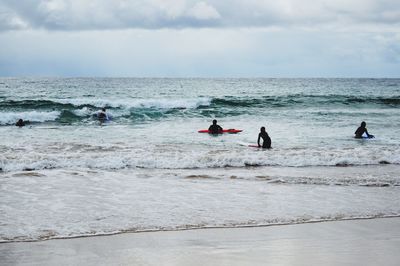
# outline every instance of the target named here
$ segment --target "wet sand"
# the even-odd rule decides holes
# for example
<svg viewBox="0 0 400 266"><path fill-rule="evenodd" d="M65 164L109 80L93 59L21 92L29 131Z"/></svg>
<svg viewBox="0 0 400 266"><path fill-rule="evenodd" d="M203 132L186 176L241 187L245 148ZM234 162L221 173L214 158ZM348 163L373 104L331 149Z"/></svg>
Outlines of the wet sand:
<svg viewBox="0 0 400 266"><path fill-rule="evenodd" d="M379 219L339 221L329 222L274 226L246 228L212 229L160 232L130 233L107 236L102 236L34 242L4 243L0 244L0 265L180 265L358 265L400 265L400 218L383 218Z"/></svg>

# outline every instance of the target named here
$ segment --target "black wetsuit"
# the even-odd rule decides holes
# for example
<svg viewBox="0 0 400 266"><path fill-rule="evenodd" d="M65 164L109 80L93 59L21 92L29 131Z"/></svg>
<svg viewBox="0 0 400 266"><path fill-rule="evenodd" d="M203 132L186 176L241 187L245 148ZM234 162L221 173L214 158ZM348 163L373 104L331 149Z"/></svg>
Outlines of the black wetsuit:
<svg viewBox="0 0 400 266"><path fill-rule="evenodd" d="M21 127L25 126L25 122L23 121L18 121L15 125L19 127Z"/></svg>
<svg viewBox="0 0 400 266"><path fill-rule="evenodd" d="M373 137L373 135L370 135L365 127L361 127L361 125L355 132L355 138L362 138L362 136L365 132L368 137L369 138Z"/></svg>
<svg viewBox="0 0 400 266"><path fill-rule="evenodd" d="M268 134L267 132L261 132L260 134L259 132L258 143L259 143L261 137L263 139L263 143L262 148L269 148L267 149L271 148L271 139Z"/></svg>
<svg viewBox="0 0 400 266"><path fill-rule="evenodd" d="M210 126L209 129L208 129L211 134L219 134L224 133L221 131L223 131L222 127L216 124L214 126L214 124Z"/></svg>
<svg viewBox="0 0 400 266"><path fill-rule="evenodd" d="M107 116L105 112L102 112L98 113L98 119L101 121L105 121L107 118Z"/></svg>

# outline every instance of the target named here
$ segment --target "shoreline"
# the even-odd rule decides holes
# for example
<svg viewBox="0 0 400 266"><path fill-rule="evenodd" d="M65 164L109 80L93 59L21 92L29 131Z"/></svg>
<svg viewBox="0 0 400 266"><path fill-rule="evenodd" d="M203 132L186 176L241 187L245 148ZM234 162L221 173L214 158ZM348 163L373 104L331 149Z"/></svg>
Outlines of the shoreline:
<svg viewBox="0 0 400 266"><path fill-rule="evenodd" d="M57 240L64 240L85 238L113 236L127 234L143 234L147 233L168 232L194 231L199 230L233 229L260 228L280 226L300 225L304 224L327 223L331 222L352 221L366 220L383 219L394 219L399 218L400 220L400 215L395 214L393 215L388 215L365 217L357 217L338 219L312 220L308 221L290 222L263 224L254 225L250 224L249 225L217 226L194 227L171 229L162 229L134 230L123 230L116 232L104 233L89 235L79 235L75 236L59 237L53 237L41 239L25 240L18 240L4 241L0 240L0 245L4 244L13 243L32 243L48 241Z"/></svg>
<svg viewBox="0 0 400 266"><path fill-rule="evenodd" d="M201 230L162 231L139 233L125 233L103 236L96 236L28 242L14 242L0 243L0 260L6 265L69 265L73 264L98 265L209 265L265 265L266 261L268 265L350 265L398 265L400 261L399 247L400 243L400 217L395 217L303 223L280 226L274 226L230 228L205 228Z"/></svg>

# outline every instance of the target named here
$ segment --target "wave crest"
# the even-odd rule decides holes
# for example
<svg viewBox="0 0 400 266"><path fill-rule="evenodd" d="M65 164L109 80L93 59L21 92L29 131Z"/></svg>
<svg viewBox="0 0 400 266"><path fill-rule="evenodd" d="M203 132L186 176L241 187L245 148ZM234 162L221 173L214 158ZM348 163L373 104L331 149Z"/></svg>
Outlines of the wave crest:
<svg viewBox="0 0 400 266"><path fill-rule="evenodd" d="M25 112L1 112L0 115L0 124L3 125L12 125L14 124L20 119L26 120L32 122L38 122L55 121L60 116L61 112L57 111L44 112L36 111L27 111Z"/></svg>

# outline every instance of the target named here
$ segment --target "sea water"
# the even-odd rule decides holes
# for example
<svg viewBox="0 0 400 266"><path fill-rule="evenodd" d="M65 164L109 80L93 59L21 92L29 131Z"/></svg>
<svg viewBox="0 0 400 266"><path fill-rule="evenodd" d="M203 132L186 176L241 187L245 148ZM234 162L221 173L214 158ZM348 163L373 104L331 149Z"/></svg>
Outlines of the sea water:
<svg viewBox="0 0 400 266"><path fill-rule="evenodd" d="M155 230L179 230L193 228L251 226L345 219L400 216L400 79L190 79L136 78L0 78L0 242L19 241ZM243 129L241 133L214 136L196 132L201 129L207 129L214 118L224 128ZM265 126L273 142L271 151L247 146L256 144L260 126ZM368 130L377 137L369 140L354 139L354 132L362 121L366 121ZM106 108L111 120L100 124L96 114L102 108ZM25 127L18 128L14 124L19 118L30 121Z"/></svg>

